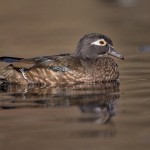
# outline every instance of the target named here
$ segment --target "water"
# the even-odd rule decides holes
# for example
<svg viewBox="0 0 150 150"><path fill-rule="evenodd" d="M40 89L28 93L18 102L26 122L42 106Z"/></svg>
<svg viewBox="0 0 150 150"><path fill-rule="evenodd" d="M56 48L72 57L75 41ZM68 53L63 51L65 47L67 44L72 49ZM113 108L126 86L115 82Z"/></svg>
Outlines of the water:
<svg viewBox="0 0 150 150"><path fill-rule="evenodd" d="M120 82L115 82L91 85L78 85L52 88L48 87L44 88L40 87L26 86L9 86L5 85L0 87L0 150L13 149L17 150L24 149L80 149L93 150L91 149L114 150L127 149L148 150L150 146L150 81L150 55L149 51L141 51L141 47L147 47L150 43L149 37L150 33L149 26L150 26L149 13L149 1L135 1L130 5L126 5L121 1L100 1L96 0L92 1L83 0L70 2L66 0L62 2L48 1L41 2L37 0L36 4L32 1L15 0L14 2L3 2L0 11L0 34L0 51L2 56L10 55L12 56L29 57L47 55L65 52L72 52L79 37L86 33L95 32L102 32L111 36L114 42L114 47L125 57L124 61L115 59L119 65L120 75ZM6 65L1 63L1 67Z"/></svg>

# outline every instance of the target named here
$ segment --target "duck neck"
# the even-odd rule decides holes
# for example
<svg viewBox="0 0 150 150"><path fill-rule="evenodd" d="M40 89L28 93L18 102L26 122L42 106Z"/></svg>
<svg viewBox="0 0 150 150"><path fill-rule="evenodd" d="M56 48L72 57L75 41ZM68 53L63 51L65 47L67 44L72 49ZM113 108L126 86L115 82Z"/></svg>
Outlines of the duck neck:
<svg viewBox="0 0 150 150"><path fill-rule="evenodd" d="M84 54L79 51L77 52L76 50L74 53L74 57L87 61L95 61L99 59L99 57L92 55L88 54Z"/></svg>

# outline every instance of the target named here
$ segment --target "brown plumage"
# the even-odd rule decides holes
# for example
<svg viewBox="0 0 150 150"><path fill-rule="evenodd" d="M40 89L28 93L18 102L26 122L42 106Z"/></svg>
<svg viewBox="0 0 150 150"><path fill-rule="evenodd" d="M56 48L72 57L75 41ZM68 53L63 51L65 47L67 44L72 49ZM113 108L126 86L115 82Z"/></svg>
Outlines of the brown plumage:
<svg viewBox="0 0 150 150"><path fill-rule="evenodd" d="M105 57L106 53L123 59L123 57L113 49L112 45L112 41L106 36L99 34L92 33L84 36L79 42L76 49L74 54L63 54L59 55L51 56L38 57L29 59L19 58L5 57L1 57L0 60L4 62L10 63L10 65L4 68L0 69L0 76L1 80L9 82L7 83L24 84L32 84L49 85L54 86L58 84L65 84L86 83L90 83L106 81L110 81L117 80L119 76L118 66L113 59L109 57Z"/></svg>

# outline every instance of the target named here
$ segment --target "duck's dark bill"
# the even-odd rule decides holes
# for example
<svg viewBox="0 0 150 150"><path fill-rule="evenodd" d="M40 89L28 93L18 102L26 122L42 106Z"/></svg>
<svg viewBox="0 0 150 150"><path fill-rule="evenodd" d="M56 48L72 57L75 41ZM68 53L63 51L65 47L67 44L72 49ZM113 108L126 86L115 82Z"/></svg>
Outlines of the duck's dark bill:
<svg viewBox="0 0 150 150"><path fill-rule="evenodd" d="M114 48L110 46L108 53L108 54L121 59L124 60L124 57L119 53L115 50L114 49Z"/></svg>

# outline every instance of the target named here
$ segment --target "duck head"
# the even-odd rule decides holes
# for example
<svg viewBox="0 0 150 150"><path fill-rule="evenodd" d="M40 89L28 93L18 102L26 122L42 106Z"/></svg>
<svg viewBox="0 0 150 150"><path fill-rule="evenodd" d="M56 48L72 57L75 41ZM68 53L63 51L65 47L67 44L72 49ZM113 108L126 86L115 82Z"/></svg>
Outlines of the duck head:
<svg viewBox="0 0 150 150"><path fill-rule="evenodd" d="M78 43L75 51L75 55L76 57L85 58L96 58L101 57L106 55L110 55L121 59L124 60L124 57L114 49L112 40L108 37L105 35L100 34L96 33L90 33L92 34L88 34L84 36L80 39Z"/></svg>

